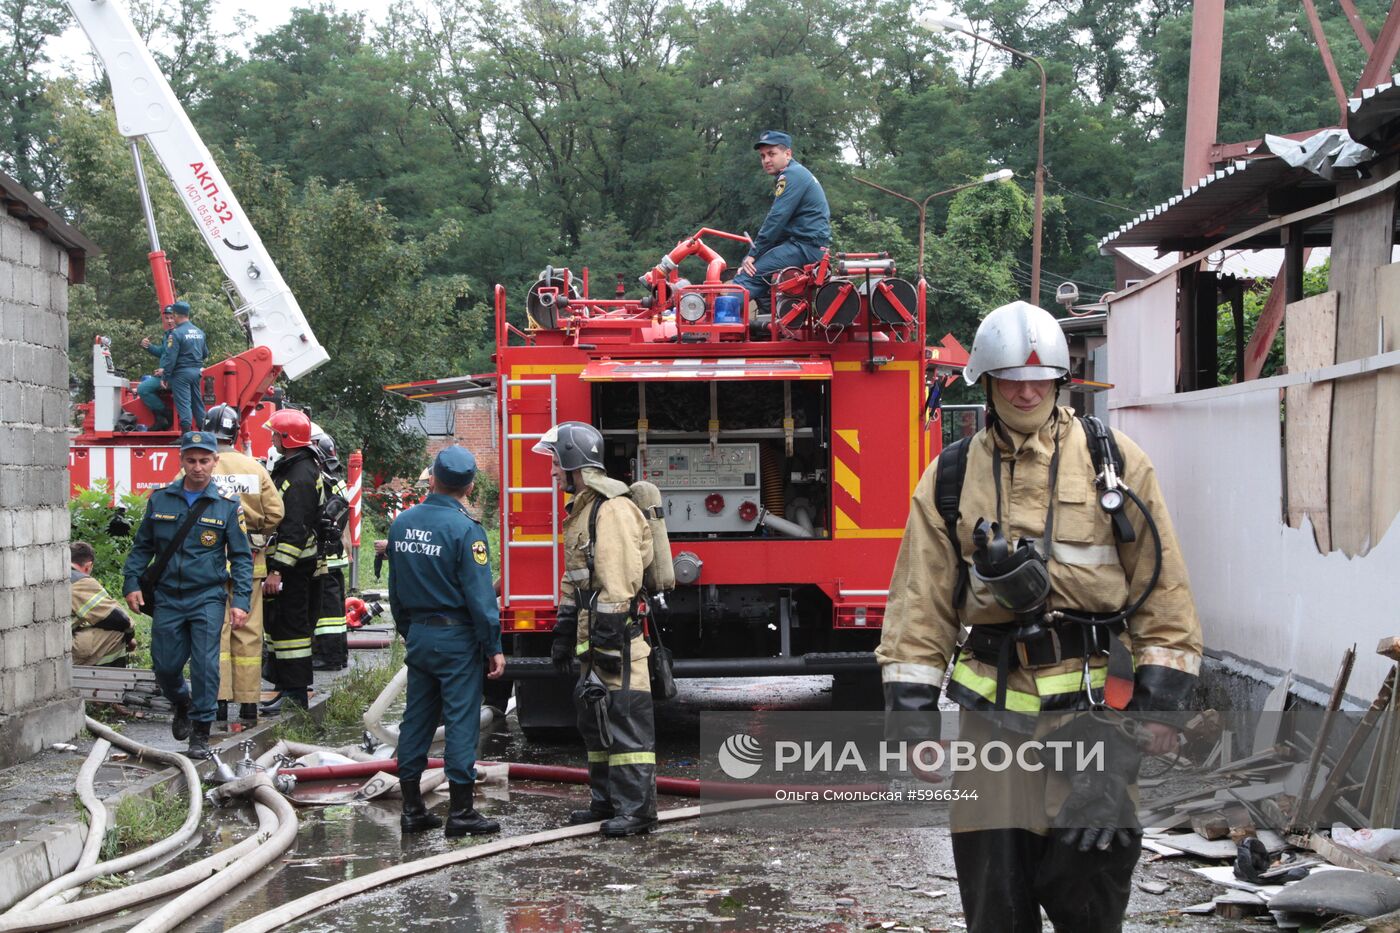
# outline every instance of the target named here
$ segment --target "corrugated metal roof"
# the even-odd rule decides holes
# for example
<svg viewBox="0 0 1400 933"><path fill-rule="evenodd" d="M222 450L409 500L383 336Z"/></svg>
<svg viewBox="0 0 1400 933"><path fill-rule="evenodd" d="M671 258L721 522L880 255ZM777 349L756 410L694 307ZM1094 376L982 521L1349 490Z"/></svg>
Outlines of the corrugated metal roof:
<svg viewBox="0 0 1400 933"><path fill-rule="evenodd" d="M1348 129L1354 139L1381 152L1392 150L1400 143L1400 74L1396 74L1387 82L1363 90L1360 96L1349 100Z"/></svg>
<svg viewBox="0 0 1400 933"><path fill-rule="evenodd" d="M1268 194L1291 188L1304 189L1302 200L1324 195L1333 185L1304 168L1294 168L1270 153L1267 142L1251 152L1252 158L1236 161L1205 177L1182 193L1146 211L1100 240L1100 253L1107 255L1110 248L1145 246L1170 249L1181 247L1200 248L1261 224L1270 218ZM1366 89L1350 101L1347 131L1352 139L1382 154L1400 148L1400 73L1387 82ZM1315 247L1330 243L1331 218L1326 215L1308 223L1305 242ZM1281 246L1277 229L1258 241L1245 244L1256 248Z"/></svg>
<svg viewBox="0 0 1400 933"><path fill-rule="evenodd" d="M1328 183L1304 169L1294 169L1275 156L1236 161L1206 177L1190 188L1141 214L1101 240L1100 252L1105 254L1110 247L1129 246L1161 246L1187 240L1220 239L1260 224L1268 219L1267 193L1286 186L1308 183L1324 186Z"/></svg>

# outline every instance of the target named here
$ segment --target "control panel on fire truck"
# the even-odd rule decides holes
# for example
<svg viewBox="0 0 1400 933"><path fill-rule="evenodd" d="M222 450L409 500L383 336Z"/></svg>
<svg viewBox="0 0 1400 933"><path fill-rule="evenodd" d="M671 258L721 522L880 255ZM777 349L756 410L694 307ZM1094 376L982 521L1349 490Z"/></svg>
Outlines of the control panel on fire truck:
<svg viewBox="0 0 1400 933"><path fill-rule="evenodd" d="M749 532L756 527L760 502L759 444L718 444L712 450L710 444L666 444L646 447L645 462L635 475L655 484L661 490L665 523L670 533Z"/></svg>

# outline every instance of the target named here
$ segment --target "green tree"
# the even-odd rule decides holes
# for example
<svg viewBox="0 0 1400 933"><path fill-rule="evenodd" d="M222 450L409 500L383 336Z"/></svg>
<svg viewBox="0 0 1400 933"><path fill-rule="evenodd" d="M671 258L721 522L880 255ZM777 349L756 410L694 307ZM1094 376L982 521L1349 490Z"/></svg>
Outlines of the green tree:
<svg viewBox="0 0 1400 933"><path fill-rule="evenodd" d="M54 202L62 189L61 174L51 145L55 124L42 69L49 63L48 44L66 26L67 12L61 0L0 0L0 82L7 105L0 109L0 165L28 189Z"/></svg>
<svg viewBox="0 0 1400 933"><path fill-rule="evenodd" d="M298 188L282 170L264 165L249 149L240 148L232 165L230 179L235 189L248 192L243 204L331 360L293 385L291 391L343 450L364 448L367 469L394 475L414 475L421 466L423 436L403 430L402 419L417 409L416 403L383 392L383 385L459 371L471 348L483 344L490 327L484 315L458 311L467 286L461 277L431 277L427 265L449 245L458 232L453 224L421 240L403 235L398 222L381 202L365 200L349 183L330 186L315 179Z"/></svg>

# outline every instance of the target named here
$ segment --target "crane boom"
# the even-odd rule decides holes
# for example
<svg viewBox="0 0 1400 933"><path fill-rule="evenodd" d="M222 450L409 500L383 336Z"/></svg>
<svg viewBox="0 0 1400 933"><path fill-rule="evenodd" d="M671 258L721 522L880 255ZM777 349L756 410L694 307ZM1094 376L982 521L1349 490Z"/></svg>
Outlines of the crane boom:
<svg viewBox="0 0 1400 933"><path fill-rule="evenodd" d="M297 302L230 187L123 8L114 0L68 0L68 5L103 64L110 81L119 132L129 139L145 138L180 195L181 200L222 269L243 302L237 313L245 317L253 344L270 349L273 363L290 379L298 379L328 360L328 355L317 340Z"/></svg>

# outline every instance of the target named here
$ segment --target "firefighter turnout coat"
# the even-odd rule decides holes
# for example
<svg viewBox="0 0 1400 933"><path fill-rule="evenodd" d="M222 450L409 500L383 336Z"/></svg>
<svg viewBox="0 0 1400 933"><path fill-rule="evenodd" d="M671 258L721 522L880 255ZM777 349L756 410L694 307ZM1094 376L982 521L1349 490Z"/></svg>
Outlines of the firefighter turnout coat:
<svg viewBox="0 0 1400 933"><path fill-rule="evenodd" d="M627 613L634 608L633 600L643 588L643 574L653 557L652 534L643 514L627 495L629 486L595 469L582 470L585 488L572 499L562 528L565 568L560 587L560 608L577 607L577 654L584 657L590 649L589 633L590 610L602 613ZM636 636L630 643L632 689L650 691L646 659L651 652L644 637ZM593 574L590 579L588 563L590 513L597 507ZM612 691L621 688L620 676L599 670L600 676ZM589 605L590 593L596 593L596 601Z"/></svg>
<svg viewBox="0 0 1400 933"><path fill-rule="evenodd" d="M1116 542L1110 516L1099 505L1093 464L1083 427L1070 408L1063 407L1016 451L997 429L983 429L971 439L960 501L956 550L935 502L936 460L918 482L892 579L878 656L891 709L934 709L962 628L1013 622L1012 614L996 602L988 588L970 574L964 604L954 606L960 565L972 565L972 531L979 519L998 520L997 495L991 472L996 461L1001 477L1000 521L1007 540L1044 536L1050 483L1050 466L1058 433L1059 457L1049 567L1051 586L1048 607L1102 615L1114 613L1140 596L1152 575L1157 554L1144 517L1130 502L1124 506L1137 537L1132 543ZM1178 710L1199 671L1203 641L1183 559L1152 465L1145 453L1122 433L1114 432L1123 461L1122 480L1139 496L1154 519L1162 540L1162 568L1155 588L1118 637L1130 651L1136 668L1132 709ZM1046 666L1018 666L1008 674L1005 702L1007 712L1025 714L1083 708L1082 658L1068 658ZM963 649L948 677L947 695L965 709L995 709L998 668ZM1091 658L1093 687L1103 687L1106 675L1106 657Z"/></svg>

